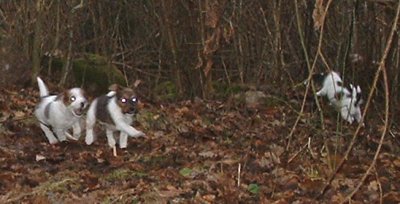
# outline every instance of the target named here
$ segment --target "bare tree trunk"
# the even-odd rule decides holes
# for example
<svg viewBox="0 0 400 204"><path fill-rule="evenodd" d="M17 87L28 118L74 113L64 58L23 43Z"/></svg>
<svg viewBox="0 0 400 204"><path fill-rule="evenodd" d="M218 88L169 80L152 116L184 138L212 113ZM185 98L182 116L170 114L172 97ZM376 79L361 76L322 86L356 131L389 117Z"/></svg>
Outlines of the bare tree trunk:
<svg viewBox="0 0 400 204"><path fill-rule="evenodd" d="M72 56L73 48L72 50L73 44L73 32L71 24L71 22L69 22L68 29L68 45L67 58L65 63L63 67L62 68L62 77L59 83L59 86L63 87L64 86L72 66Z"/></svg>
<svg viewBox="0 0 400 204"><path fill-rule="evenodd" d="M161 1L163 13L163 19L165 27L165 31L167 35L167 40L169 44L171 51L173 60L172 67L175 77L175 84L178 95L182 95L183 93L183 89L181 75L181 71L178 65L177 45L175 32L173 30L171 20L171 6L166 4L168 3L170 4L173 2L166 2L166 0Z"/></svg>
<svg viewBox="0 0 400 204"><path fill-rule="evenodd" d="M32 53L32 69L31 82L32 84L36 83L36 78L38 75L40 71L40 67L41 49L42 26L42 25L44 2L43 0L37 0L36 5L36 18L34 35Z"/></svg>
<svg viewBox="0 0 400 204"><path fill-rule="evenodd" d="M234 46L236 50L236 57L235 55L236 62L238 69L240 81L241 85L245 83L244 63L243 56L244 56L243 51L242 38L243 38L240 34L235 38L234 39ZM236 21L240 21L238 20L241 19L243 15L242 12L243 4L243 0L237 0L240 2L238 2L235 0L234 3L235 7L237 7Z"/></svg>
<svg viewBox="0 0 400 204"><path fill-rule="evenodd" d="M69 73L72 67L73 46L73 44L74 30L73 32L74 25L73 23L74 17L76 10L82 8L83 4L83 0L81 0L79 4L73 7L70 12L68 18L68 23L67 27L68 35L68 45L67 58L65 63L62 69L62 77L59 83L59 86L64 86L67 79Z"/></svg>
<svg viewBox="0 0 400 204"><path fill-rule="evenodd" d="M48 66L48 75L50 75L52 70L51 70L52 68L53 56L56 52L57 49L59 45L60 37L60 0L55 0L57 1L56 18L56 33L55 35L54 42L50 55Z"/></svg>
<svg viewBox="0 0 400 204"><path fill-rule="evenodd" d="M273 12L273 16L275 25L274 36L274 66L272 70L272 74L274 82L278 82L280 81L282 65L282 61L283 59L282 54L281 29L282 31L281 24L281 1L279 0L274 0L273 3L273 8L274 6Z"/></svg>
<svg viewBox="0 0 400 204"><path fill-rule="evenodd" d="M211 31L206 34L207 38L204 43L203 48L202 54L203 56L201 60L196 67L201 67L203 72L204 80L202 86L203 97L208 98L213 91L212 80L212 70L214 63L214 56L216 55L216 51L220 49L221 40L223 33L223 29L221 21L226 4L226 1L205 1L206 13L205 24Z"/></svg>

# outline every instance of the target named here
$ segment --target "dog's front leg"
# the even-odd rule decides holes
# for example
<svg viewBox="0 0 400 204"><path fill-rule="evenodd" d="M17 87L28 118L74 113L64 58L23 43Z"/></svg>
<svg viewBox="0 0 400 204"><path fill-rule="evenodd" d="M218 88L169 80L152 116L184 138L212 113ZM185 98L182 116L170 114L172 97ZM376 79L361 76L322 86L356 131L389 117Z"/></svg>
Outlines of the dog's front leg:
<svg viewBox="0 0 400 204"><path fill-rule="evenodd" d="M351 124L352 124L353 120L353 118L350 114L348 108L344 107L341 109L341 114L342 118Z"/></svg>
<svg viewBox="0 0 400 204"><path fill-rule="evenodd" d="M116 147L116 142L114 137L113 132L112 130L107 128L106 131L107 138L109 146L113 149L113 156L115 156L116 158L117 154Z"/></svg>
<svg viewBox="0 0 400 204"><path fill-rule="evenodd" d="M359 123L361 122L362 117L360 108L358 108L360 107L356 108L354 116L353 114L355 120Z"/></svg>
<svg viewBox="0 0 400 204"><path fill-rule="evenodd" d="M112 130L107 128L106 131L107 140L110 147L113 147L111 148L115 147L116 143L113 133L113 132Z"/></svg>
<svg viewBox="0 0 400 204"><path fill-rule="evenodd" d="M60 142L66 141L66 139L65 130L61 129L55 129L54 131L57 137Z"/></svg>
<svg viewBox="0 0 400 204"><path fill-rule="evenodd" d="M323 87L317 92L316 93L317 96L322 96L326 95L326 89L327 88Z"/></svg>
<svg viewBox="0 0 400 204"><path fill-rule="evenodd" d="M95 123L95 118L90 114L89 113L87 118L86 125L86 134L85 141L87 145L91 145L94 142L95 138L94 132L93 130Z"/></svg>
<svg viewBox="0 0 400 204"><path fill-rule="evenodd" d="M120 148L126 148L127 146L127 144L128 134L122 131L120 133L119 144Z"/></svg>
<svg viewBox="0 0 400 204"><path fill-rule="evenodd" d="M54 144L58 143L58 141L56 137L55 137L53 133L48 127L43 124L40 124L41 129L43 130L50 144Z"/></svg>
<svg viewBox="0 0 400 204"><path fill-rule="evenodd" d="M81 130L82 132L79 120L78 122L76 122L73 126L73 137L77 140L79 139L81 135Z"/></svg>
<svg viewBox="0 0 400 204"><path fill-rule="evenodd" d="M133 137L137 137L144 136L146 135L142 132L137 130L131 126L126 124L127 123L122 123L118 125L118 129L121 131L125 132L126 133L130 136Z"/></svg>

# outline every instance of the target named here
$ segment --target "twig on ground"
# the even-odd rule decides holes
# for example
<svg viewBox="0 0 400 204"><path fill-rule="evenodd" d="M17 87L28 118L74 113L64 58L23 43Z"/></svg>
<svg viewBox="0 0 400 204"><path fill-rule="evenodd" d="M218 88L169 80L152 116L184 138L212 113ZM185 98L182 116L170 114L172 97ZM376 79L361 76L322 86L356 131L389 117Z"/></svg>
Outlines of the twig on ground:
<svg viewBox="0 0 400 204"><path fill-rule="evenodd" d="M238 173L237 186L240 187L241 181L241 163L239 163L238 166Z"/></svg>
<svg viewBox="0 0 400 204"><path fill-rule="evenodd" d="M379 200L380 202L378 203L382 204L383 202L383 192L381 183L379 177L376 167L376 164L374 167L376 180L378 185L379 191Z"/></svg>
<svg viewBox="0 0 400 204"><path fill-rule="evenodd" d="M313 151L311 147L311 137L308 138L307 146L311 155L313 159L316 159L317 157Z"/></svg>
<svg viewBox="0 0 400 204"><path fill-rule="evenodd" d="M305 150L308 144L307 142L306 144L304 144L302 148L298 151L289 159L287 163L289 163L293 160L304 150Z"/></svg>

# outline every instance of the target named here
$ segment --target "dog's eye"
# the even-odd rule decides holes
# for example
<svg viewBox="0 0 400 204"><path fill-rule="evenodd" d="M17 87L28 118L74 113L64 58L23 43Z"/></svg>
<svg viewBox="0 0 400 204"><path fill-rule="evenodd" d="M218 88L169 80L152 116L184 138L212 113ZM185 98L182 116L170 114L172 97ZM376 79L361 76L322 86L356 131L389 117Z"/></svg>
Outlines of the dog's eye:
<svg viewBox="0 0 400 204"><path fill-rule="evenodd" d="M76 97L75 96L71 96L70 99L71 101L75 101L76 99Z"/></svg>
<svg viewBox="0 0 400 204"><path fill-rule="evenodd" d="M137 102L137 98L132 98L131 101L135 103Z"/></svg>
<svg viewBox="0 0 400 204"><path fill-rule="evenodd" d="M127 99L125 98L121 98L121 102L124 103L128 102L127 101Z"/></svg>

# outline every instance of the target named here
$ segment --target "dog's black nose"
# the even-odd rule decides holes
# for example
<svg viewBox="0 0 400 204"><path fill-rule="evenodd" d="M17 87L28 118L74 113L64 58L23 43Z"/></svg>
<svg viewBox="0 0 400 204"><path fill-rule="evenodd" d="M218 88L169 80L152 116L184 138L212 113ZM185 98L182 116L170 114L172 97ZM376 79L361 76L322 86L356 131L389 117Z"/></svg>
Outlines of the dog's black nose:
<svg viewBox="0 0 400 204"><path fill-rule="evenodd" d="M85 103L83 102L80 103L82 109L83 108L85 107Z"/></svg>
<svg viewBox="0 0 400 204"><path fill-rule="evenodd" d="M135 107L131 107L129 110L129 113L134 114L138 112L138 111Z"/></svg>

